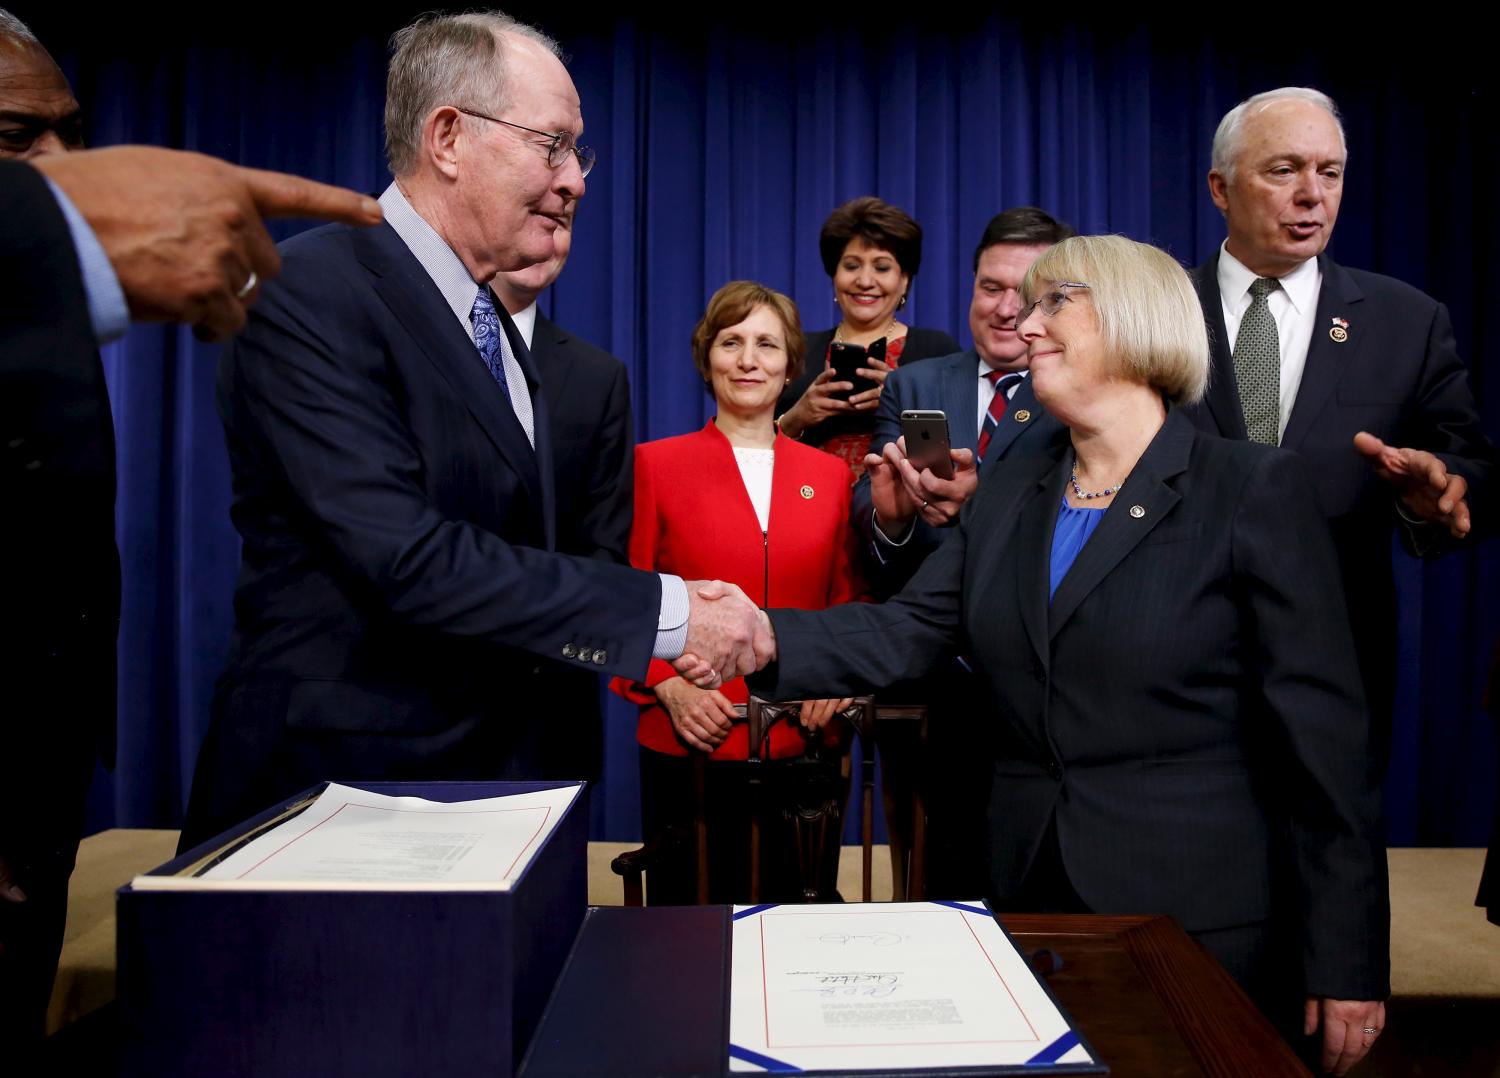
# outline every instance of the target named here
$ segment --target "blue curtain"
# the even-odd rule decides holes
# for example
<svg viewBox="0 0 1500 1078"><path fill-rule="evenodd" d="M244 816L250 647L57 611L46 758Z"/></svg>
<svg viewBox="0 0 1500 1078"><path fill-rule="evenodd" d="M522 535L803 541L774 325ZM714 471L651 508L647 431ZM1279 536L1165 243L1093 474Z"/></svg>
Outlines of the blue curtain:
<svg viewBox="0 0 1500 1078"><path fill-rule="evenodd" d="M1324 23L1300 37L1117 19L1085 24L947 13L854 27L818 14L784 11L778 24L745 28L746 15L703 10L698 23L518 10L564 41L599 164L589 179L568 271L542 303L555 320L622 357L630 370L639 437L652 440L701 426L711 406L688 360L688 335L708 295L728 278L754 277L793 295L810 330L834 321L830 286L816 255L817 228L834 204L871 192L909 209L926 228L924 261L906 313L912 322L966 336L972 248L987 218L1008 205L1038 203L1087 232L1120 232L1164 247L1188 265L1204 259L1224 234L1204 184L1212 132L1221 114L1246 94L1287 82L1320 86L1343 105L1351 150L1348 184L1332 253L1347 264L1397 275L1448 303L1491 433L1500 432L1500 339L1482 317L1500 282L1487 254L1498 247L1496 93L1476 46L1446 40L1440 62L1415 63L1403 44ZM171 825L179 818L229 632L238 543L228 519L229 477L212 395L215 352L182 331L140 326L105 353L120 439L119 536L125 571L119 768L95 788L96 825ZM386 36L418 10L372 4L313 25L219 33L78 18L63 10L22 12L64 66L90 115L93 144L154 141L377 192L386 182L380 133ZM1393 844L1484 844L1496 792L1495 729L1477 705L1490 645L1500 631L1500 558L1493 544L1426 566L1397 555L1403 609L1398 726L1388 792L1388 833ZM638 836L633 713L611 700L606 779L595 801L595 837Z"/></svg>

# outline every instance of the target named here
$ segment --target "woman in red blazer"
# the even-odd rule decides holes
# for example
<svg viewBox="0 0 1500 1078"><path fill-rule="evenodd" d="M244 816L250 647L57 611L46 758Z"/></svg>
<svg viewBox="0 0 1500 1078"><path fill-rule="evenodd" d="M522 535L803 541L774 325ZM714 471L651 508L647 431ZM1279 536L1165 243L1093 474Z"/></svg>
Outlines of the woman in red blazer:
<svg viewBox="0 0 1500 1078"><path fill-rule="evenodd" d="M778 432L773 418L779 394L801 371L805 345L796 308L788 297L752 282L737 280L716 292L693 335L694 362L716 399L717 414L701 431L637 446L635 453L635 504L629 555L634 566L694 578L732 581L762 605L822 609L854 597L848 549L850 488L846 466L837 458L791 440ZM748 827L743 770L731 762L747 759L747 729L731 722L735 706L749 700L743 679L734 679L717 690L701 690L677 675L668 662L654 660L643 683L615 679L614 691L642 705L637 736L641 748L643 814L647 835L660 835L692 818L690 752L708 752L716 762L709 793L711 893L715 901L743 899ZM693 900L695 875L691 848L671 865L651 868L648 897L652 905ZM782 722L769 733L769 755L773 762L803 755L807 742L801 730ZM783 859L768 850L764 870L766 897L771 897L778 880L795 879L795 858L788 841ZM818 731L845 701L825 700L804 703L803 726Z"/></svg>

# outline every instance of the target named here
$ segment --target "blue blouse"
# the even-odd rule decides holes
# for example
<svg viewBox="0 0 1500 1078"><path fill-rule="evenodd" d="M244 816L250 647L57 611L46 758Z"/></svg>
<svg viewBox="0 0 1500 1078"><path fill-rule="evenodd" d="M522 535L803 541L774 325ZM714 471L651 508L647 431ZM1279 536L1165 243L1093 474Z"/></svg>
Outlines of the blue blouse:
<svg viewBox="0 0 1500 1078"><path fill-rule="evenodd" d="M1050 580L1049 601L1088 540L1096 529L1107 507L1095 508L1075 508L1068 505L1065 494L1055 526L1050 557Z"/></svg>

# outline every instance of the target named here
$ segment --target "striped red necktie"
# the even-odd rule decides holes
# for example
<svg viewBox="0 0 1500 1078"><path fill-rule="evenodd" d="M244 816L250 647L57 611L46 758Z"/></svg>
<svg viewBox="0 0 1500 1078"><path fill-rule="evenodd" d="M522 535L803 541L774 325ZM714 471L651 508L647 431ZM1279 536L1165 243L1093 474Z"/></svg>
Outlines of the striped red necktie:
<svg viewBox="0 0 1500 1078"><path fill-rule="evenodd" d="M1019 383L1024 376L1024 372L1004 372L997 370L992 370L985 373L985 377L996 387L980 432L976 457L976 464L983 461L989 444L998 424L1008 411L1010 389Z"/></svg>

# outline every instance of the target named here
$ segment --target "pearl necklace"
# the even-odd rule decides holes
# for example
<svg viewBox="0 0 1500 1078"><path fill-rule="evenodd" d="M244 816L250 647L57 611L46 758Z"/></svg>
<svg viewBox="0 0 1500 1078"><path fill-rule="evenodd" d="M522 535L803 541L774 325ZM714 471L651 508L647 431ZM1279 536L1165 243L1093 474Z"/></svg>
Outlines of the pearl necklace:
<svg viewBox="0 0 1500 1078"><path fill-rule="evenodd" d="M1087 492L1081 489L1079 485L1075 467L1071 472L1070 479L1074 495L1082 500L1094 499L1108 496L1118 492L1123 485L1123 481L1119 484L1094 492Z"/></svg>

